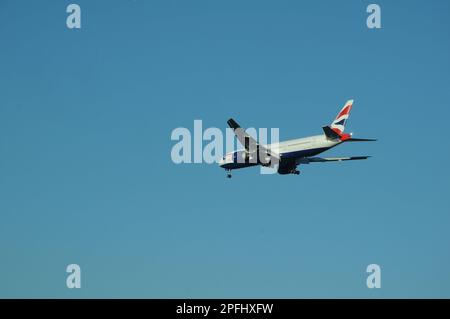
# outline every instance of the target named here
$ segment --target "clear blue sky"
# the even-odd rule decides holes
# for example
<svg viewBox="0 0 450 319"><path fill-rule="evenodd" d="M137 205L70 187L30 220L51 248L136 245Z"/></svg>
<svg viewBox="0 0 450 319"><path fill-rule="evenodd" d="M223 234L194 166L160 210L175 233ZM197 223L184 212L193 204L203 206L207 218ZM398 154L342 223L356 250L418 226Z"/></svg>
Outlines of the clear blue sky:
<svg viewBox="0 0 450 319"><path fill-rule="evenodd" d="M70 1L2 1L0 10L0 297L366 297L450 297L450 168L449 128L450 108L450 3L446 1L377 1L382 10L382 30L369 30L366 26L366 1L76 1L82 8L82 30L67 30L65 9ZM347 129L360 137L377 137L380 142L343 145L330 151L326 155L374 155L369 161L309 165L301 168L301 176L260 175L258 169L238 170L230 181L216 165L174 165L170 159L171 131L178 126L192 128L194 119L202 119L205 126L226 128L226 120L232 115L244 126L280 128L281 140L320 133L322 125L330 123L343 103L352 97L355 101ZM370 290L365 286L367 264L378 263L382 269L382 289ZM74 262L82 268L82 289L67 290L65 267Z"/></svg>

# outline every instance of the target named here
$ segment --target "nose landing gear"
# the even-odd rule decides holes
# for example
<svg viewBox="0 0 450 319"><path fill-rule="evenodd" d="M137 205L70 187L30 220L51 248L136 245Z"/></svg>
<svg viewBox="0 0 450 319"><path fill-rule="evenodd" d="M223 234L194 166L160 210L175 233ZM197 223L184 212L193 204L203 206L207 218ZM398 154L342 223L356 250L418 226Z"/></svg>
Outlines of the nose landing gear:
<svg viewBox="0 0 450 319"><path fill-rule="evenodd" d="M227 178L231 178L232 177L231 172L231 171L232 170L228 169L226 170L227 174L227 176L226 174Z"/></svg>

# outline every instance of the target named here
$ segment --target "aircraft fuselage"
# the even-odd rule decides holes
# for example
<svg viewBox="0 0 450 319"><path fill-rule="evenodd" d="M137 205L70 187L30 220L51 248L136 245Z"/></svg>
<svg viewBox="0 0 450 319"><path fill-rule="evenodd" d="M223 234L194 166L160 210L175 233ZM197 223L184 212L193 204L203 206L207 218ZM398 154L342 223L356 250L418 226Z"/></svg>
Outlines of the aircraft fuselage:
<svg viewBox="0 0 450 319"><path fill-rule="evenodd" d="M279 155L281 161L289 159L290 160L294 160L317 155L332 148L343 142L340 140L330 140L323 134L302 138L294 139L268 145L264 145L266 148L271 149L274 153ZM258 165L258 163L252 163L244 161L240 157L245 156L246 151L243 149L233 152L227 153L219 163L220 167L227 169L238 169Z"/></svg>

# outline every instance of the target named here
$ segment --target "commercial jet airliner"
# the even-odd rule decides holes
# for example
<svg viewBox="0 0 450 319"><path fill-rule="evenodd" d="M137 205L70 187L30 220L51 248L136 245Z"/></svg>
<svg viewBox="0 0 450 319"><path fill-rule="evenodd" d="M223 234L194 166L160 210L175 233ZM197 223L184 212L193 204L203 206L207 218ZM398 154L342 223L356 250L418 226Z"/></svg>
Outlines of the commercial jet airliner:
<svg viewBox="0 0 450 319"><path fill-rule="evenodd" d="M322 127L324 134L264 145L260 144L241 128L235 120L231 119L227 121L239 141L244 147L244 149L228 153L220 160L219 165L227 171L227 177L231 178L231 170L260 165L268 167L277 167L278 174L294 174L298 175L300 171L296 169L299 164L306 164L320 162L347 161L352 160L361 160L369 158L371 156L339 157L328 158L316 157L316 156L342 143L347 142L376 141L376 139L369 139L353 138L352 134L344 133L345 125L350 113L353 104L353 100L348 100L331 125Z"/></svg>

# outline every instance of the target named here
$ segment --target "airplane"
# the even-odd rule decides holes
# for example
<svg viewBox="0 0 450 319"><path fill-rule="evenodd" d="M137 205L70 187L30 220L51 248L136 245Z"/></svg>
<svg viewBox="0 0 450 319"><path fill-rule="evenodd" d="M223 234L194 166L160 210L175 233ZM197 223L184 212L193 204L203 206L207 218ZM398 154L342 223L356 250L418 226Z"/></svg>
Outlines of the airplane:
<svg viewBox="0 0 450 319"><path fill-rule="evenodd" d="M291 174L300 175L297 165L321 162L327 162L359 160L364 160L371 156L336 157L326 158L315 156L345 142L355 142L376 141L376 139L357 138L353 138L351 133L344 133L345 125L353 105L353 100L349 100L345 104L331 124L323 127L323 134L264 145L260 144L247 133L239 125L234 119L230 118L227 122L239 141L244 147L244 149L231 152L226 154L218 163L220 167L225 169L227 173L227 177L231 178L231 170L245 168L259 165L277 168L277 172L282 175Z"/></svg>

